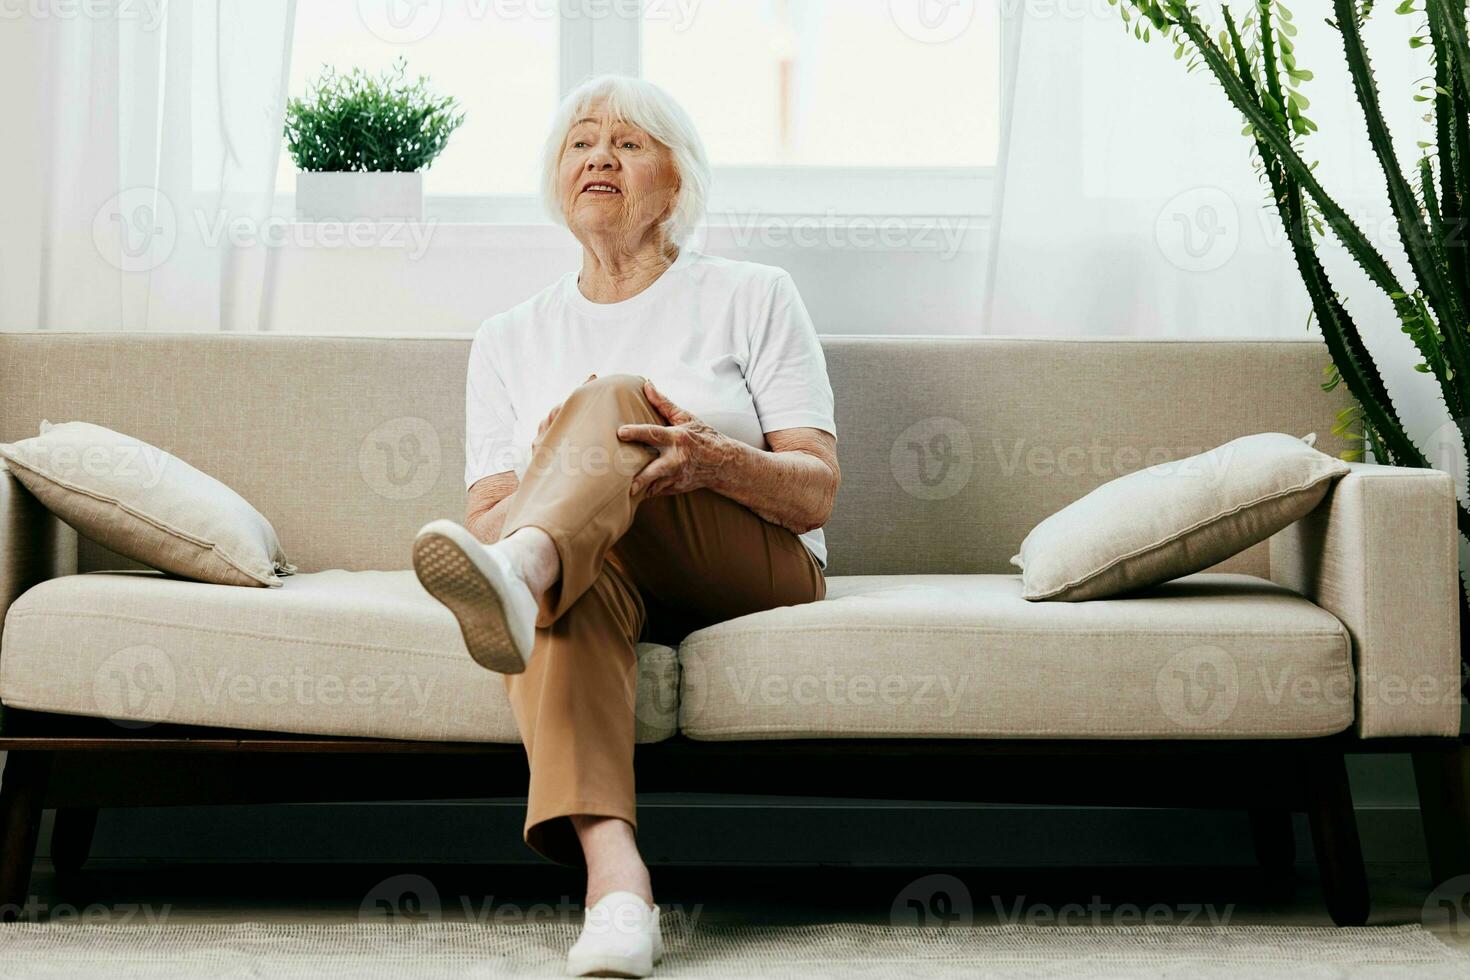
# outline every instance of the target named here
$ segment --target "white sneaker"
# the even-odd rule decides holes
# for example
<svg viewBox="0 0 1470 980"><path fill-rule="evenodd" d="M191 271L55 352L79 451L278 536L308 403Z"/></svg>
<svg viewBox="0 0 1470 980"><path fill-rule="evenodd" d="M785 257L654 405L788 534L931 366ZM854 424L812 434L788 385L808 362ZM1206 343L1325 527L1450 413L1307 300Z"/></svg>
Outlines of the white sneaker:
<svg viewBox="0 0 1470 980"><path fill-rule="evenodd" d="M524 672L534 647L538 605L529 588L498 549L485 546L460 524L447 520L436 520L424 526L416 536L412 552L414 569L424 588L456 615L469 653L478 664L499 673L512 674Z"/></svg>
<svg viewBox="0 0 1470 980"><path fill-rule="evenodd" d="M615 891L606 895L585 913L583 930L568 955L568 975L575 976L641 978L650 976L663 954L658 905L650 906L633 892Z"/></svg>

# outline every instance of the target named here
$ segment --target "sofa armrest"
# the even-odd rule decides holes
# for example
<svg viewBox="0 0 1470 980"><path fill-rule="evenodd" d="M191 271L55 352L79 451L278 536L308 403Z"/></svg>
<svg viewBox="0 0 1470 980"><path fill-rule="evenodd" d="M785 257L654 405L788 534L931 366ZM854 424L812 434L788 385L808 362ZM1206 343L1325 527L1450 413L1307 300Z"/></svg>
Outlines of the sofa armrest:
<svg viewBox="0 0 1470 980"><path fill-rule="evenodd" d="M70 527L50 513L14 476L0 459L0 633L9 607L22 593L40 581L77 572L77 535Z"/></svg>
<svg viewBox="0 0 1470 980"><path fill-rule="evenodd" d="M1302 594L1339 618L1352 638L1357 675L1356 732L1362 738L1459 734L1461 717L1460 692L1458 539L1454 484L1448 473L1356 462L1311 514L1269 539L1270 578Z"/></svg>

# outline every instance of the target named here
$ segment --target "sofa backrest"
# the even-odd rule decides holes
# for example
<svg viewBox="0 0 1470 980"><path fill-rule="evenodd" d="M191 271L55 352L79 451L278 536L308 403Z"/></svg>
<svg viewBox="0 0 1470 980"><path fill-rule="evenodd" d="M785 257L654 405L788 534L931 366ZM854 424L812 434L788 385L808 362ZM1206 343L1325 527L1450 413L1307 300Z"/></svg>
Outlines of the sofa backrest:
<svg viewBox="0 0 1470 980"><path fill-rule="evenodd" d="M1011 572L1008 560L1034 523L1105 481L1152 463L1184 456L1257 431L1317 432L1319 448L1335 453L1343 445L1329 431L1348 396L1319 390L1328 352L1317 342L824 336L835 400L843 484L827 532L831 574ZM167 449L240 491L274 523L290 558L304 570L406 568L412 535L426 520L463 517L463 385L470 340L290 336L24 333L0 335L0 441L35 435L40 421L86 420L123 431ZM1265 575L1264 547L1256 547L1224 567ZM83 570L119 566L115 556L84 544Z"/></svg>

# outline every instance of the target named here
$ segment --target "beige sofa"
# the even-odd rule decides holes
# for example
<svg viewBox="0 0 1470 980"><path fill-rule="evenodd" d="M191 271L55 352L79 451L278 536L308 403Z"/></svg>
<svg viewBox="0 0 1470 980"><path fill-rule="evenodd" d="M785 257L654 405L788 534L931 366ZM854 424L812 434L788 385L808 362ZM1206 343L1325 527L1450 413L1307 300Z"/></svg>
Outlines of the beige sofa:
<svg viewBox="0 0 1470 980"><path fill-rule="evenodd" d="M1445 473L1357 464L1312 516L1216 568L1128 598L1081 603L1026 603L1010 559L1026 532L1048 514L1122 473L1260 431L1317 432L1319 449L1342 449L1330 432L1347 394L1319 390L1327 352L1312 342L826 337L844 480L827 533L831 557L827 600L738 618L691 634L677 648L640 644L637 710L641 784L696 785L700 758L822 757L836 793L846 766L892 767L893 793L923 792L917 774L964 781L955 759L990 759L1021 796L1067 797L1042 771L1086 785L1098 767L1068 763L1102 753L1123 773L1113 785L1162 802L1172 781L1190 804L1190 780L1156 767L1142 780L1135 760L1217 759L1220 783L1276 787L1270 766L1284 766L1278 796L1223 801L1252 811L1266 851L1273 812L1308 809L1317 833L1335 917L1352 922L1367 913L1341 753L1386 748L1419 752L1422 779L1453 782L1460 724L1458 589L1453 484ZM469 340L54 334L0 334L0 441L33 435L41 419L95 421L164 447L237 489L272 521L298 573L277 590L202 585L135 570L59 525L7 474L0 473L0 695L11 762L0 801L9 870L0 869L0 903L16 888L16 824L44 803L80 813L113 800L75 789L106 755L115 774L179 743L371 752L427 755L498 748L512 786L525 769L501 680L470 662L452 617L425 594L407 568L410 538L423 522L463 513L463 380ZM935 785L931 795L984 798L977 789ZM1447 861L1459 858L1459 836L1437 842ZM148 780L157 799L168 779L154 767Z"/></svg>

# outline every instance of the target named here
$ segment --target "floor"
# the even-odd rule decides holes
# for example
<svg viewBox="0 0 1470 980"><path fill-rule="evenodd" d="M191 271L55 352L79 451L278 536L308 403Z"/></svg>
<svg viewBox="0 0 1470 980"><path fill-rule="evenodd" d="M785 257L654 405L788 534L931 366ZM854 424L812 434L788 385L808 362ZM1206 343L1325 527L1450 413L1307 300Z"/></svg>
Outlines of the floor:
<svg viewBox="0 0 1470 980"><path fill-rule="evenodd" d="M895 923L1132 925L1138 923L1329 926L1313 867L1300 867L1289 877L1247 868L981 870L977 869L727 868L654 868L655 898L707 923L794 924L837 921ZM581 883L572 872L551 866L194 865L165 868L92 862L80 871L58 874L45 865L36 869L27 919L188 923L254 921L341 922L388 914L509 921L580 915ZM1427 869L1409 865L1373 865L1368 868L1375 906L1370 925L1423 924L1445 942L1470 951L1470 924L1465 893L1431 901Z"/></svg>

